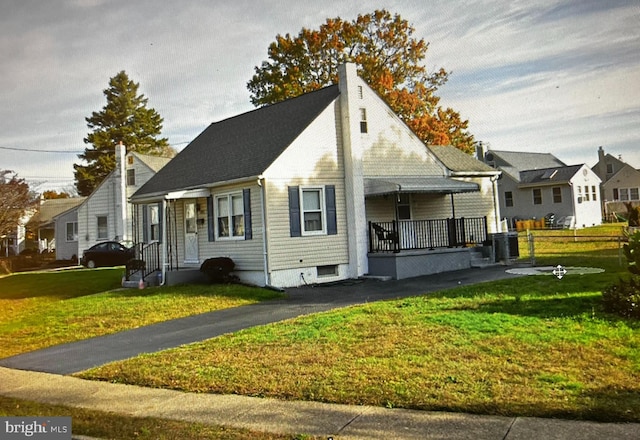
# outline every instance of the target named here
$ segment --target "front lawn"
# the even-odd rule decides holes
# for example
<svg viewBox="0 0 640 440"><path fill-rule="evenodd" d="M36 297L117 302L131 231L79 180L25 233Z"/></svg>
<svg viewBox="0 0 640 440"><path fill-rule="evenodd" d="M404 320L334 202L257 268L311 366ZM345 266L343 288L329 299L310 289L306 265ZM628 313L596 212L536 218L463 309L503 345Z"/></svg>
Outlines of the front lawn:
<svg viewBox="0 0 640 440"><path fill-rule="evenodd" d="M567 276L560 280L552 276L533 276L463 287L428 295L392 301L379 302L312 315L219 337L203 342L104 366L81 374L85 378L197 392L227 393L329 402L517 416L557 417L609 421L640 421L640 324L601 312L601 290L624 272L614 255L604 262L607 273Z"/></svg>
<svg viewBox="0 0 640 440"><path fill-rule="evenodd" d="M107 334L186 316L247 304L278 297L279 293L270 290L237 285L190 285L149 288L142 290L120 288L122 268L117 269L71 270L56 272L20 273L0 278L0 358L54 345Z"/></svg>

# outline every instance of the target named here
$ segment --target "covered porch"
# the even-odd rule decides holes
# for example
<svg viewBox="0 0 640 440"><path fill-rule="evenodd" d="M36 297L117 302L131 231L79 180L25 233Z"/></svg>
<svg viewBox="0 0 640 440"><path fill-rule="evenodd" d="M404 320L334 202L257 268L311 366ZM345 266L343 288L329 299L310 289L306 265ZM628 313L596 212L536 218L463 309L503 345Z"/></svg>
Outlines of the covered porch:
<svg viewBox="0 0 640 440"><path fill-rule="evenodd" d="M367 226L369 275L389 277L399 279L469 268L480 258L484 258L481 247L489 242L488 219L486 215L468 216L457 216L456 210L469 214L469 209L458 209L455 194L479 192L479 185L473 182L443 177L424 178L383 178L365 179L365 196L369 205ZM432 215L441 218L428 218Z"/></svg>

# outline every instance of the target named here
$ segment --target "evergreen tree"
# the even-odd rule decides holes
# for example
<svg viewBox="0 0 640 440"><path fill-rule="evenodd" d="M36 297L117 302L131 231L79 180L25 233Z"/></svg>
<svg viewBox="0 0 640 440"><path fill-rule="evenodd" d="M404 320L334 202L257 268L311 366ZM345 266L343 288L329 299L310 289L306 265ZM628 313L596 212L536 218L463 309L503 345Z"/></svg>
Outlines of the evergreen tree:
<svg viewBox="0 0 640 440"><path fill-rule="evenodd" d="M130 80L124 70L109 80L109 87L104 92L107 102L101 111L92 113L86 120L88 127L92 130L83 141L90 146L81 154L77 156L88 165L74 164L76 189L81 196L88 196L115 167L115 146L121 142L125 145L128 151L134 151L144 154L171 157L175 155L175 151L169 146L167 138L159 138L162 128L163 119L154 109L146 107L148 100L144 95L138 93L139 84Z"/></svg>

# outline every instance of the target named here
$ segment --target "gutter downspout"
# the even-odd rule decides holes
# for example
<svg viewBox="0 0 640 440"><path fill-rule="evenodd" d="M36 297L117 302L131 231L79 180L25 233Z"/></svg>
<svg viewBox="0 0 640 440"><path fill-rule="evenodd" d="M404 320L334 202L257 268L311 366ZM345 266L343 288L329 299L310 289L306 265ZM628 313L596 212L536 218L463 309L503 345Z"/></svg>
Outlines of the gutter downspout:
<svg viewBox="0 0 640 440"><path fill-rule="evenodd" d="M167 252L167 202L165 197L162 200L162 253L161 263L162 265L161 274L161 281L158 285L163 286L166 284Z"/></svg>
<svg viewBox="0 0 640 440"><path fill-rule="evenodd" d="M264 183L265 179L262 175L257 178L257 183L260 188L261 200L261 216L263 235L263 262L264 278L265 286L270 286L270 280L268 262L267 232L266 221L266 206L265 202L266 198L265 193L266 189Z"/></svg>
<svg viewBox="0 0 640 440"><path fill-rule="evenodd" d="M500 176L500 175L489 177L492 184L493 201L494 209L494 214L496 226L496 233L506 232L508 231L501 231L500 225L500 221L499 208L498 201L496 195L496 190L497 182Z"/></svg>

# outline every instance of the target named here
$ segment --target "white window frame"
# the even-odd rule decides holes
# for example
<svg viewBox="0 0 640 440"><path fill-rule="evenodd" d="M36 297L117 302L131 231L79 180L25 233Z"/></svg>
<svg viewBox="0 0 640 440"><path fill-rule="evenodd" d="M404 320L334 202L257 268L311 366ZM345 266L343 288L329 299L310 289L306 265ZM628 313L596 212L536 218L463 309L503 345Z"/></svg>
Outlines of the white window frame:
<svg viewBox="0 0 640 440"><path fill-rule="evenodd" d="M155 242L160 241L161 237L159 236L160 232L160 211L159 207L157 203L147 205L148 213L148 237L150 242Z"/></svg>
<svg viewBox="0 0 640 440"><path fill-rule="evenodd" d="M217 195L214 197L215 207L214 211L215 215L215 235L217 240L243 240L245 236L244 211L244 199L242 190ZM224 217L220 212L220 202L224 203L226 200L227 207L227 212L226 217L227 221L228 235L221 235L220 224L220 219ZM242 220L242 227L241 231L235 231L233 220L236 215ZM241 202L240 205L240 212L236 213L233 210L233 201L234 197L239 197Z"/></svg>
<svg viewBox="0 0 640 440"><path fill-rule="evenodd" d="M532 190L532 197L533 205L542 205L543 203L543 199L542 190L539 188L535 188L533 189ZM537 193L538 197L536 195Z"/></svg>
<svg viewBox="0 0 640 440"><path fill-rule="evenodd" d="M96 219L97 240L107 240L108 238L109 232L109 228L108 215L98 215L97 214ZM104 233L105 234L101 235L100 223L100 219L101 219L104 218L105 220L105 226L103 231Z"/></svg>
<svg viewBox="0 0 640 440"><path fill-rule="evenodd" d="M126 169L126 185L129 186L135 186L136 184L136 177L135 168L128 168L130 169Z"/></svg>
<svg viewBox="0 0 640 440"><path fill-rule="evenodd" d="M66 222L65 227L66 242L77 242L78 240L78 222L76 221L74 222ZM72 237L70 240L69 235L69 229L70 225L72 227L72 231L71 232Z"/></svg>
<svg viewBox="0 0 640 440"><path fill-rule="evenodd" d="M640 194L640 189L637 187L633 187L635 188L629 188L629 200L631 201L635 201L639 200Z"/></svg>
<svg viewBox="0 0 640 440"><path fill-rule="evenodd" d="M299 188L300 212L301 230L301 236L326 235L327 233L325 187L323 186L308 186L302 187ZM317 230L311 230L307 231L305 221L305 214L317 213L315 212L320 212L321 229ZM304 202L304 192L318 192L319 196L319 209L305 209Z"/></svg>

